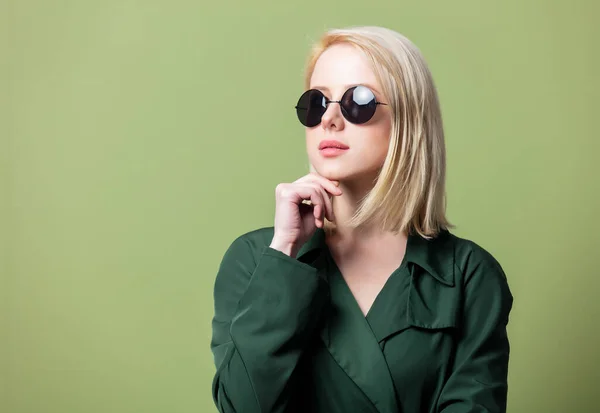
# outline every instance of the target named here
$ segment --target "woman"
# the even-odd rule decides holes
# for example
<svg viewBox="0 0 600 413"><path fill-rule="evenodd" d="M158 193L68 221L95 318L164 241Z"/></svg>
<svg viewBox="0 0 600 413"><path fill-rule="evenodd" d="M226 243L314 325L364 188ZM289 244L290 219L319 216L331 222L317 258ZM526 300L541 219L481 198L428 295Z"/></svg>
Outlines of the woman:
<svg viewBox="0 0 600 413"><path fill-rule="evenodd" d="M425 412L505 412L509 350L506 327L513 300L503 270L494 257L474 242L451 235L445 213L445 148L439 103L432 77L418 49L408 39L390 29L369 26L328 31L311 52L306 73L306 90L297 103L297 116L306 129L306 146L312 172L292 183L280 183L276 189L275 226L251 231L234 240L224 255L215 281L212 349L217 370L213 383L213 398L221 413L324 412L420 413Z"/></svg>

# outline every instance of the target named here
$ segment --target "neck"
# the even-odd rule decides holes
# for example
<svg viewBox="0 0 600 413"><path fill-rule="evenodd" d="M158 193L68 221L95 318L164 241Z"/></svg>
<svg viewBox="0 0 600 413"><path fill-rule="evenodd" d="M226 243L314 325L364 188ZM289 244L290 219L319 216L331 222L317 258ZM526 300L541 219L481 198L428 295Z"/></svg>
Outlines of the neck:
<svg viewBox="0 0 600 413"><path fill-rule="evenodd" d="M374 223L363 224L360 228L352 228L347 224L356 212L359 204L372 188L373 184L372 179L364 179L361 181L341 181L339 186L342 190L342 195L331 198L335 219L335 228L332 234L336 239L349 241L370 239L383 236L387 233L382 230Z"/></svg>

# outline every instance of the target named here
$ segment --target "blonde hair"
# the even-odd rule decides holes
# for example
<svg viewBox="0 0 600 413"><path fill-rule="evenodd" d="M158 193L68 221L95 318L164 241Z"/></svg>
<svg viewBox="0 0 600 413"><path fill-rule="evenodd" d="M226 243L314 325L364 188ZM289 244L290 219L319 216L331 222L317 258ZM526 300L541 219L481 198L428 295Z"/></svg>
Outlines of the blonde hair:
<svg viewBox="0 0 600 413"><path fill-rule="evenodd" d="M382 92L392 112L391 136L387 155L373 187L361 201L356 212L348 224L355 229L366 223L377 222L382 230L397 233L402 231L415 232L428 239L436 236L440 230L454 227L446 218L445 170L446 166L444 136L441 112L437 93L432 76L419 49L406 37L390 29L376 26L361 26L327 31L313 46L309 54L305 71L305 89L309 88L313 71L318 58L328 47L338 44L349 44L363 52L382 88ZM335 229L335 223L325 220L325 230ZM311 163L310 172L316 171Z"/></svg>

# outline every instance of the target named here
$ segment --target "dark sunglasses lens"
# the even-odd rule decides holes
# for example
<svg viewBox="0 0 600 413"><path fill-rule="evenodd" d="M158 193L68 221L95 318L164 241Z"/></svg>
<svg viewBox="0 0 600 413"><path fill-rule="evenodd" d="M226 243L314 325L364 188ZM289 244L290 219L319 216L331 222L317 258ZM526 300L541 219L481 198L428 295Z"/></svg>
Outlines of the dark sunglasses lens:
<svg viewBox="0 0 600 413"><path fill-rule="evenodd" d="M325 96L318 90L312 89L303 93L296 106L297 115L300 122L307 127L313 127L317 125L321 122L321 118L327 109Z"/></svg>
<svg viewBox="0 0 600 413"><path fill-rule="evenodd" d="M360 124L365 123L371 119L375 113L377 105L375 96L371 90L363 86L355 86L346 91L343 96L341 104L344 114L349 121L356 124Z"/></svg>

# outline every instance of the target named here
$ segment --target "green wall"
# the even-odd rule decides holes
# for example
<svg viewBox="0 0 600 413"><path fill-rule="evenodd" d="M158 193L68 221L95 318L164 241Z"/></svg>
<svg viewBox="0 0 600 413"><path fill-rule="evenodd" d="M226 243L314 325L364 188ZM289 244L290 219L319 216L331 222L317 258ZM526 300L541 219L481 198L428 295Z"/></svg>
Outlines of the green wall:
<svg viewBox="0 0 600 413"><path fill-rule="evenodd" d="M82 1L0 0L0 411L8 413L51 413L213 412L210 387L214 369L209 348L213 281L223 252L236 235L273 222L275 185L307 173L303 130L292 110L302 89L302 70L309 44L326 28L365 24L385 25L410 37L424 52L438 85L447 137L449 213L457 234L475 240L499 258L507 273L516 300L510 325L512 349L509 398L509 412L597 412L600 381L600 272L596 266L599 245L600 175L597 121L599 108L598 7L594 1L370 1L322 2L228 1Z"/></svg>

